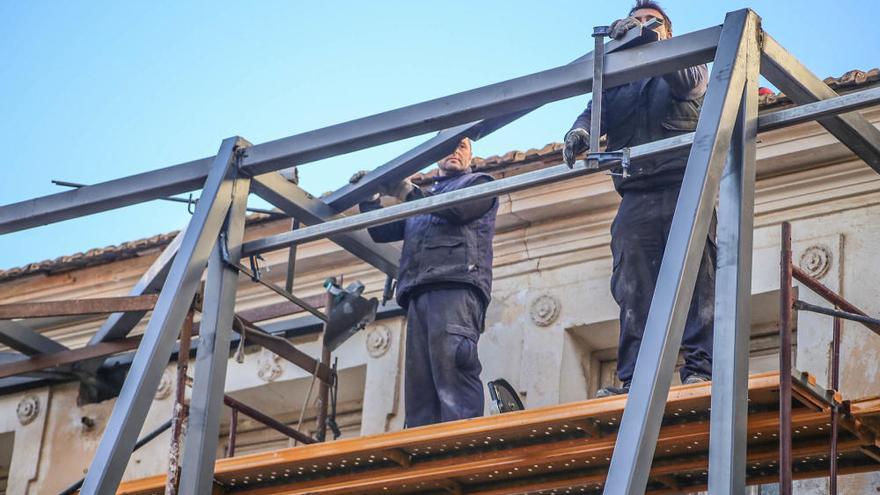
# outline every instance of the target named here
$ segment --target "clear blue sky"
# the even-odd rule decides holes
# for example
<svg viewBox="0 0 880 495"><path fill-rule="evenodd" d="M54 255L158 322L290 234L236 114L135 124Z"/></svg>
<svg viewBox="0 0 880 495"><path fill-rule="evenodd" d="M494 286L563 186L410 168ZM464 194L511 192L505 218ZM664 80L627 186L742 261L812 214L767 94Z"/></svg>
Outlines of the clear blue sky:
<svg viewBox="0 0 880 495"><path fill-rule="evenodd" d="M5 139L0 205L61 191L52 178L91 184L213 154L223 137L239 135L258 143L561 65L590 50L592 26L608 23L626 13L631 1L387 1L272 1L250 2L90 2L0 1L0 110L0 132ZM875 23L876 0L725 1L665 0L677 35L723 22L725 12L749 6L762 16L765 29L822 77L879 66L880 35ZM178 229L189 219L184 204L150 203L0 237L0 269ZM558 141L587 100L586 96L554 103L475 144L475 153L481 157ZM376 167L424 138L414 139L301 166L302 186L317 194L340 187L355 170Z"/></svg>

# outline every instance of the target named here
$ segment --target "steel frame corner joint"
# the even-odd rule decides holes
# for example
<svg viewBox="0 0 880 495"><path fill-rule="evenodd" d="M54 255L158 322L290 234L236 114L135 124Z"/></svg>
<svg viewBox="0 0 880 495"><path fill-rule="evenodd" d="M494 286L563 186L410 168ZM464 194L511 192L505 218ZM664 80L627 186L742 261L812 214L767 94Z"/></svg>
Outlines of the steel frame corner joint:
<svg viewBox="0 0 880 495"><path fill-rule="evenodd" d="M237 169L234 165L240 148L249 144L241 138L234 137L223 140L204 185L202 196L184 233L179 250L172 263L140 345L134 357L127 377L112 412L81 489L82 494L110 494L115 492L124 472L164 370L170 359L174 346L200 282L203 273L231 206Z"/></svg>

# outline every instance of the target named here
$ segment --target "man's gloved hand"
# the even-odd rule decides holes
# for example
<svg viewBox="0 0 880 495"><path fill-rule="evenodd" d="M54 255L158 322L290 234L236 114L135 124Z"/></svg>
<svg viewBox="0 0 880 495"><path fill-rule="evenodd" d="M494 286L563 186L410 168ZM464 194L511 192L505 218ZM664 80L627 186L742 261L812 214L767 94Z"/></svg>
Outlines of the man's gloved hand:
<svg viewBox="0 0 880 495"><path fill-rule="evenodd" d="M349 180L349 184L355 184L359 182L362 178L368 174L368 170L360 170L351 176ZM378 201L380 197L380 193L374 193L369 197L364 200L367 202L373 202Z"/></svg>
<svg viewBox="0 0 880 495"><path fill-rule="evenodd" d="M409 179L405 179L395 184L383 185L380 189L380 193L383 195L396 198L402 202L406 201L409 194L415 187Z"/></svg>
<svg viewBox="0 0 880 495"><path fill-rule="evenodd" d="M589 133L584 128L576 128L569 131L566 135L564 139L563 157L566 164L571 168L573 167L577 155L589 149L590 137Z"/></svg>
<svg viewBox="0 0 880 495"><path fill-rule="evenodd" d="M415 187L409 179L405 179L397 183L379 186L378 194L396 198L401 202L405 201L408 195ZM369 173L365 169L357 172L350 178L349 183L354 184L358 183L362 178ZM374 197L373 199L378 199L378 197Z"/></svg>
<svg viewBox="0 0 880 495"><path fill-rule="evenodd" d="M641 22L637 19L631 16L614 21L610 26L609 37L613 39L621 39L628 31L641 25Z"/></svg>
<svg viewBox="0 0 880 495"><path fill-rule="evenodd" d="M355 184L359 182L368 172L367 170L361 170L353 174L349 180L350 185L351 184Z"/></svg>

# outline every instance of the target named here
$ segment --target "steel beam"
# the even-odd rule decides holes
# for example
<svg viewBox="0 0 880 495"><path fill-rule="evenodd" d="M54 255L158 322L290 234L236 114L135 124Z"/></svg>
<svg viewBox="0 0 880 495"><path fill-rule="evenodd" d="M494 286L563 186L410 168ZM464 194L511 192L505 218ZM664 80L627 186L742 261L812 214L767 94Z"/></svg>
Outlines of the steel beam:
<svg viewBox="0 0 880 495"><path fill-rule="evenodd" d="M347 209L377 192L381 184L401 181L416 172L448 155L454 151L462 139L466 137L472 140L478 140L530 113L540 107L535 107L510 114L458 126L441 131L435 136L423 143L377 168L371 171L355 184L347 184L321 200L338 211ZM604 44L604 50L606 54L626 48L639 40L644 29L652 29L661 23L653 19L643 27L630 30L621 40L611 40ZM569 64L592 64L593 51L576 59Z"/></svg>
<svg viewBox="0 0 880 495"><path fill-rule="evenodd" d="M759 128L762 132L820 119L818 118L851 112L875 105L880 104L880 87L848 93L844 95L832 98L764 114L759 116Z"/></svg>
<svg viewBox="0 0 880 495"><path fill-rule="evenodd" d="M129 296L137 296L157 293L164 283L173 260L179 249L183 238L183 232L179 232L175 237L165 248L159 256L150 266L128 293ZM125 337L138 323L147 312L140 312L116 313L111 314L89 341L89 346L101 342L119 339Z"/></svg>
<svg viewBox="0 0 880 495"><path fill-rule="evenodd" d="M507 115L554 101L590 92L592 78L589 61L552 69L379 114L250 147L242 168L247 175L253 176L289 167L293 163L298 165L478 120ZM199 188L209 171L212 157L0 207L0 234L12 232L147 201L161 197L190 191ZM606 57L605 82L609 87L711 61L716 50L720 28L714 27L611 54Z"/></svg>
<svg viewBox="0 0 880 495"><path fill-rule="evenodd" d="M531 187L570 179L604 170L611 166L604 166L599 170L583 168L583 162L572 170L563 165L548 168L433 197L391 206L375 211L329 221L323 224L304 227L297 230L250 241L244 244L244 255L248 256L284 248L292 245L316 240L334 234L354 231L400 219L418 213L427 213L472 200L514 192ZM820 116L880 104L880 88L849 94L828 100L760 115L758 119L759 131L777 129L813 120L812 116ZM631 159L635 161L691 146L695 135L690 133L633 147L631 151Z"/></svg>
<svg viewBox="0 0 880 495"><path fill-rule="evenodd" d="M154 307L157 297L153 295L114 297L33 302L26 302L0 305L0 319L34 318L98 314L117 312L138 311L143 312Z"/></svg>
<svg viewBox="0 0 880 495"><path fill-rule="evenodd" d="M326 383L332 384L334 372L330 367L323 364L306 353L300 350L284 337L273 335L236 314L232 329L240 334L246 333L246 342L254 343L285 359Z"/></svg>
<svg viewBox="0 0 880 495"><path fill-rule="evenodd" d="M292 183L276 172L255 176L252 185L253 192L291 216L308 225L319 224L338 216L337 211L321 201L313 197L297 185ZM393 277L397 276L400 251L395 245L375 243L366 232L353 232L329 237L330 239L354 255Z"/></svg>
<svg viewBox="0 0 880 495"><path fill-rule="evenodd" d="M91 495L108 495L115 492L124 471L164 369L170 358L175 342L199 285L201 277L231 203L233 163L237 147L246 146L244 139L233 137L223 141L206 180L200 200L184 233L179 251L173 262L153 313L107 425L88 472L81 493Z"/></svg>
<svg viewBox="0 0 880 495"><path fill-rule="evenodd" d="M0 320L0 343L28 356L65 351L69 349L67 347L16 322L5 320Z"/></svg>
<svg viewBox="0 0 880 495"><path fill-rule="evenodd" d="M179 493L206 494L212 492L213 472L219 435L220 412L222 408L239 271L226 262L238 263L241 257L241 244L244 234L247 201L251 181L246 178L237 178L234 183L232 204L229 209L223 231L211 254L208 265L198 349L195 366L192 396L190 401L186 439L182 460Z"/></svg>
<svg viewBox="0 0 880 495"><path fill-rule="evenodd" d="M836 97L837 93L817 77L771 37L765 33L763 40L762 74L772 83L798 104L805 104ZM857 112L819 119L819 123L876 171L880 174L880 131Z"/></svg>
<svg viewBox="0 0 880 495"><path fill-rule="evenodd" d="M751 10L745 9L727 14L723 27L713 68L676 207L635 368L626 408L623 415L604 490L605 494L641 494L645 492L670 383L670 377L675 365L703 251L705 246L721 176L745 82L748 40L756 35L757 16Z"/></svg>
<svg viewBox="0 0 880 495"><path fill-rule="evenodd" d="M748 52L745 66L746 80L728 157L720 184L718 213L714 340L713 349L711 415L709 454L709 491L714 495L738 495L746 492L746 451L747 437L749 349L751 326L751 283L758 106L758 85L760 66L760 51L756 31L747 33Z"/></svg>

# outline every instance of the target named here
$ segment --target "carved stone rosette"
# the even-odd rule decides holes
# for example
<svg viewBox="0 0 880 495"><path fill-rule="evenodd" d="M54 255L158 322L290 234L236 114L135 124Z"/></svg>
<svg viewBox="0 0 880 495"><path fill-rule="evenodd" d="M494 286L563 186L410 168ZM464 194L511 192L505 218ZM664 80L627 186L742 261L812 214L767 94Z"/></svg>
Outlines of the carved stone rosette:
<svg viewBox="0 0 880 495"><path fill-rule="evenodd" d="M799 263L799 267L815 278L819 279L829 272L832 261L832 254L825 246L819 245L814 245L807 248L800 257Z"/></svg>
<svg viewBox="0 0 880 495"><path fill-rule="evenodd" d="M283 369L280 363L281 357L263 348L257 361L258 365L258 377L267 382L271 382L275 380L283 374Z"/></svg>
<svg viewBox="0 0 880 495"><path fill-rule="evenodd" d="M381 325L375 325L367 334L365 344L369 355L374 358L378 358L384 355L390 347L391 339L391 333L389 329Z"/></svg>
<svg viewBox="0 0 880 495"><path fill-rule="evenodd" d="M533 322L538 326L545 327L550 325L558 318L560 311L560 303L557 297L550 294L543 294L536 297L530 304L530 316Z"/></svg>
<svg viewBox="0 0 880 495"><path fill-rule="evenodd" d="M21 400L17 406L16 412L19 420L22 425L27 425L37 418L40 412L40 405L39 400L36 396L28 395Z"/></svg>

